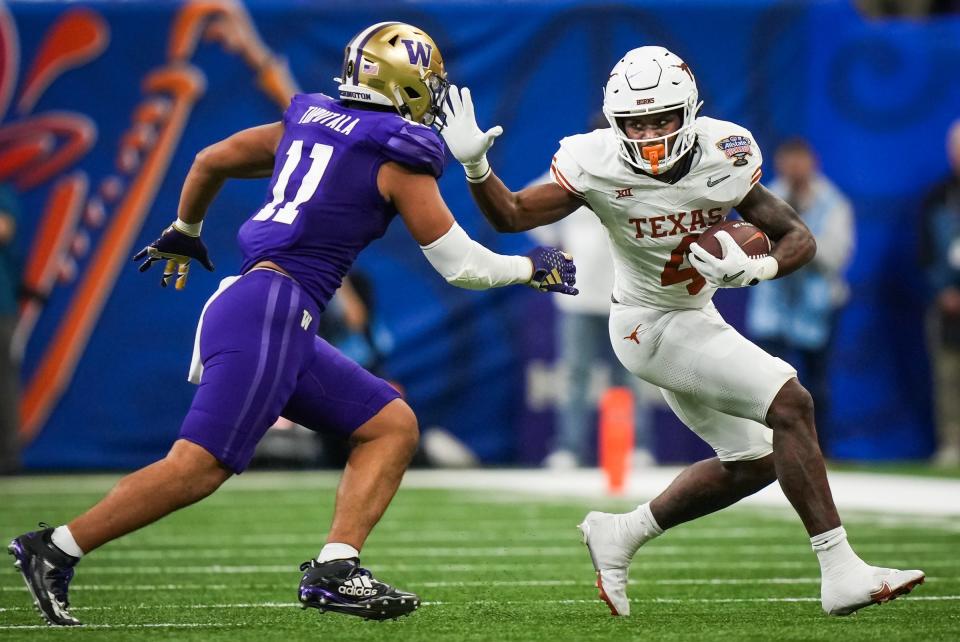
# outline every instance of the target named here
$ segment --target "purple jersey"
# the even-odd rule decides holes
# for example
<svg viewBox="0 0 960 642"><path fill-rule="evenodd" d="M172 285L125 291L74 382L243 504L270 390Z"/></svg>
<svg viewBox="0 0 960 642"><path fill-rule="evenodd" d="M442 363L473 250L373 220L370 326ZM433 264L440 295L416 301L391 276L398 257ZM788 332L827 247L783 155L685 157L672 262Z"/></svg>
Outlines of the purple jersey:
<svg viewBox="0 0 960 642"><path fill-rule="evenodd" d="M245 272L259 261L270 260L283 267L323 309L362 249L384 234L397 211L377 190L377 177L380 166L387 161L398 162L414 170L439 177L443 167L444 151L438 135L430 128L405 120L396 113L350 107L323 94L297 94L283 117L284 134L277 151L275 167L266 202L239 230L238 241L245 260L240 271Z"/></svg>

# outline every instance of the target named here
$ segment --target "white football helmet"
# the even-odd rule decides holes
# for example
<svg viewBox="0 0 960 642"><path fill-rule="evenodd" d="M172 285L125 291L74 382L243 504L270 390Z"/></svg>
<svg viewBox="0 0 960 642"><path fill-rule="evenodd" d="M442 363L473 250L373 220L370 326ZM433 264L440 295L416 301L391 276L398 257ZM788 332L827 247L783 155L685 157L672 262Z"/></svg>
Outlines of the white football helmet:
<svg viewBox="0 0 960 642"><path fill-rule="evenodd" d="M644 46L630 51L617 63L611 72L604 91L603 111L619 143L619 156L633 167L652 174L659 174L669 169L691 149L695 141L694 120L703 102L698 102L698 91L692 71L678 56L660 46ZM682 108L682 121L680 129L675 133L658 138L635 140L628 138L620 121L624 118L677 110Z"/></svg>

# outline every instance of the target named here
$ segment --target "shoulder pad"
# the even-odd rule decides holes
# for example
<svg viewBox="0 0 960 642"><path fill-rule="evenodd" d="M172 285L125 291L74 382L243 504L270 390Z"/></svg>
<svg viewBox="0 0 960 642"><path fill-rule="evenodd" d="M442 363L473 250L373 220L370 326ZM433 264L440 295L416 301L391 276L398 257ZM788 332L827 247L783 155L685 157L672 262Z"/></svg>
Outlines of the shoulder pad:
<svg viewBox="0 0 960 642"><path fill-rule="evenodd" d="M309 94L299 93L293 95L290 101L290 104L284 113L283 121L290 121L297 122L310 107L319 106L328 106L333 101L330 97L321 93Z"/></svg>
<svg viewBox="0 0 960 642"><path fill-rule="evenodd" d="M595 176L606 176L618 167L618 150L616 141L608 129L598 129L588 133L575 135L563 138L560 142L560 149L569 154L570 160L576 163L583 172Z"/></svg>
<svg viewBox="0 0 960 642"><path fill-rule="evenodd" d="M719 153L731 162L733 166L738 167L748 166L757 167L762 164L762 155L759 147L753 135L748 129L731 122L702 117L697 119L697 131L700 144L715 153Z"/></svg>
<svg viewBox="0 0 960 642"><path fill-rule="evenodd" d="M761 178L763 159L759 146L750 130L731 122L702 117L696 120L698 140L704 153L704 159L711 171L732 173L733 178L715 192L717 196L738 204Z"/></svg>
<svg viewBox="0 0 960 642"><path fill-rule="evenodd" d="M399 127L392 127L380 130L375 133L374 137L380 145L382 153L390 160L439 178L443 171L445 156L444 148L439 136L432 128L421 126L403 121Z"/></svg>

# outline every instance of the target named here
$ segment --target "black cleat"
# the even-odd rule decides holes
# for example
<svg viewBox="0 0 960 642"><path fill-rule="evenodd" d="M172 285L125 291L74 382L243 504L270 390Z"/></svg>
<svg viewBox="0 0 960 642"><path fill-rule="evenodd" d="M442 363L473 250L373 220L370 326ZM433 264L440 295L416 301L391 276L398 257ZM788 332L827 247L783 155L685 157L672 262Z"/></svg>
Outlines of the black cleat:
<svg viewBox="0 0 960 642"><path fill-rule="evenodd" d="M301 564L300 570L304 572L299 589L299 598L302 608L317 608L321 613L327 611L352 615L371 620L386 620L408 615L419 607L421 601L417 595L400 591L374 578L369 571L359 566L359 559L353 558L320 563L315 560L310 560Z"/></svg>
<svg viewBox="0 0 960 642"><path fill-rule="evenodd" d="M51 536L54 529L48 527L43 530L29 532L14 539L10 543L7 550L15 558L14 565L22 575L36 607L42 616L50 625L61 626L76 626L82 624L69 613L68 586L74 574L74 566L80 560L63 552L52 543ZM41 523L41 527L47 526Z"/></svg>

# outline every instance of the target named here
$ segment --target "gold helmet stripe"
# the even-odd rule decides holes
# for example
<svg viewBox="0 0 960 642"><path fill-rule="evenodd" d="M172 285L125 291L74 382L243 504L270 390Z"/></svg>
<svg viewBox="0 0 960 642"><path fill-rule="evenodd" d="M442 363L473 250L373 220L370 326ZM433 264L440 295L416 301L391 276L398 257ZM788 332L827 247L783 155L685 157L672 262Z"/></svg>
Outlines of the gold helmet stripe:
<svg viewBox="0 0 960 642"><path fill-rule="evenodd" d="M363 49L367 43L377 32L386 27L394 25L403 24L399 22L383 22L372 25L358 34L353 40L351 44L352 51L350 56L354 61L352 80L355 85L359 82L360 64Z"/></svg>

